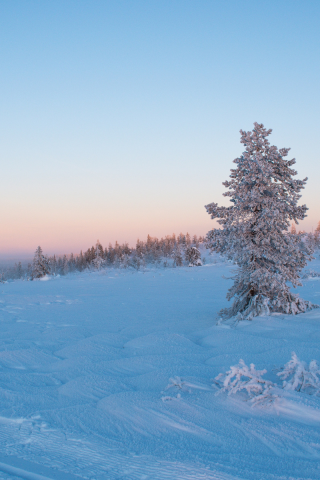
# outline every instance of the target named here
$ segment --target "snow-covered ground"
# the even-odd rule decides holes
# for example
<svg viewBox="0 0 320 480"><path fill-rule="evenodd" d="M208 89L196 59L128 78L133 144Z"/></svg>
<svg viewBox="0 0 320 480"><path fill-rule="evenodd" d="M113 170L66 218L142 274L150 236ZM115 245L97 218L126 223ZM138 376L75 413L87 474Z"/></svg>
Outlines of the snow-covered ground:
<svg viewBox="0 0 320 480"><path fill-rule="evenodd" d="M232 281L221 278L231 274L234 267L227 263L218 263L196 268L155 269L142 272L115 270L70 275L45 281L17 281L0 285L0 479L61 479L190 480L232 480L320 479L320 396L297 392L284 392L276 402L268 407L252 407L243 395L218 394L213 379L243 359L247 364L254 363L257 369L267 369L266 378L282 385L276 370L290 360L292 350L307 363L314 359L320 363L320 309L294 317L281 315L241 323L235 329L216 325L217 311L228 304L224 296ZM320 278L304 279L299 292L304 298L320 304ZM307 267L320 272L320 262L316 259Z"/></svg>

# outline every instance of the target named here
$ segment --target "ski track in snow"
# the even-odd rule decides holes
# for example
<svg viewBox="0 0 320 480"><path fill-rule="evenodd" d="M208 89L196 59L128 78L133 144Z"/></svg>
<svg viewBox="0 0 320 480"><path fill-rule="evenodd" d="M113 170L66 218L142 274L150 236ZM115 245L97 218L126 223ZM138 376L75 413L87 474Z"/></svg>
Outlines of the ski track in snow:
<svg viewBox="0 0 320 480"><path fill-rule="evenodd" d="M0 286L0 479L60 480L81 478L94 480L111 479L138 480L187 479L225 480L240 479L251 480L320 479L320 398L296 392L287 393L271 408L253 408L239 396L218 395L212 379L243 358L247 364L254 363L258 369L267 368L269 380L280 383L275 371L290 359L292 350L304 361L315 359L320 363L320 309L295 317L283 315L256 319L231 328L216 326L216 314L226 303L225 296L231 281L222 279L222 275L230 276L231 264L219 263L198 268L151 269L143 273L118 270L65 276L45 282L13 282ZM309 278L298 291L304 298L319 304L318 283ZM316 259L311 267L320 271L320 262Z"/></svg>

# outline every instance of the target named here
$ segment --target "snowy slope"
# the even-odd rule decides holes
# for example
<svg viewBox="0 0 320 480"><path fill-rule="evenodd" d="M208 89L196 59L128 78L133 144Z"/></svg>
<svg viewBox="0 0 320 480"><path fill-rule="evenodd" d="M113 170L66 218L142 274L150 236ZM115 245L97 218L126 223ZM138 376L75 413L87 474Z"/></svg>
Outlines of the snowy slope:
<svg viewBox="0 0 320 480"><path fill-rule="evenodd" d="M233 396L219 395L212 379L242 359L268 371L267 378L281 384L275 369L284 365L295 351L299 358L308 362L315 358L320 364L320 309L295 317L282 315L244 322L234 329L216 325L217 311L226 305L225 295L231 281L221 278L232 274L231 264L219 263L197 268L156 269L143 272L116 270L74 275L42 281L27 282L17 281L0 286L0 479L24 478L33 480L74 478L143 480L178 479L222 479L320 479L320 397L294 392L284 394L275 405L268 408L253 407L240 395ZM299 293L306 299L320 304L320 278L305 279ZM310 267L320 272L320 263L317 259Z"/></svg>

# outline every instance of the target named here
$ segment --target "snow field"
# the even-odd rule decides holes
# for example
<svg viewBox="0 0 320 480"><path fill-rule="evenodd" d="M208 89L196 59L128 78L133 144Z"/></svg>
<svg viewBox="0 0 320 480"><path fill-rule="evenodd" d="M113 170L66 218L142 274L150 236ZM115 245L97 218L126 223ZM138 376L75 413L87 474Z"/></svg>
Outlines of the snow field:
<svg viewBox="0 0 320 480"><path fill-rule="evenodd" d="M0 478L8 478L4 465L20 469L21 478L33 478L40 474L50 479L74 478L142 480L183 479L247 479L320 479L320 397L285 390L276 403L268 408L252 407L244 395L218 395L213 379L243 359L247 365L253 362L258 370L267 369L266 379L282 385L276 370L290 360L293 350L302 361L320 360L320 309L296 316L279 315L242 322L234 329L216 325L217 312L228 303L224 297L232 281L223 279L221 275L230 276L234 267L227 263L218 263L196 268L157 269L140 272L109 270L31 282L17 281L0 286L0 462ZM316 277L302 280L301 297L320 304L320 283ZM311 264L313 270L320 271L320 264L318 259Z"/></svg>

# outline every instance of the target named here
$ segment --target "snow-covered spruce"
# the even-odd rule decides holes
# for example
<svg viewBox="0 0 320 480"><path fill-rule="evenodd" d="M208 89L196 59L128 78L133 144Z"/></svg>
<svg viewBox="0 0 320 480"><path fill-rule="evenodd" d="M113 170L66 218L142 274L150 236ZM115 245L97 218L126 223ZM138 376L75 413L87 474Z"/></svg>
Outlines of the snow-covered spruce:
<svg viewBox="0 0 320 480"><path fill-rule="evenodd" d="M237 393L244 390L248 395L249 400L255 405L272 403L277 397L272 391L274 386L272 382L262 378L267 372L267 370L256 370L254 364L250 364L249 368L241 358L238 365L231 366L229 371L225 373L220 373L215 379L216 384L223 388L218 392L227 392L229 395Z"/></svg>
<svg viewBox="0 0 320 480"><path fill-rule="evenodd" d="M201 255L199 249L193 246L188 246L186 249L185 254L185 258L188 263L189 263L189 267L198 266L202 266Z"/></svg>
<svg viewBox="0 0 320 480"><path fill-rule="evenodd" d="M32 279L44 277L46 275L50 274L50 269L49 262L47 258L43 253L42 249L39 245L35 253L32 265L32 272L31 277Z"/></svg>
<svg viewBox="0 0 320 480"><path fill-rule="evenodd" d="M319 221L317 226L315 230L314 236L315 238L315 248L320 248L320 221Z"/></svg>
<svg viewBox="0 0 320 480"><path fill-rule="evenodd" d="M205 206L212 219L217 219L222 228L210 231L207 236L210 248L224 255L240 267L234 279L234 285L228 290L227 299L235 298L233 305L229 308L224 309L219 313L224 320L235 316L237 320L250 319L256 316L277 312L291 314L303 312L316 306L291 293L287 283L290 282L294 287L301 285L298 274L312 257L312 250L307 244L302 251L300 245L300 235L290 234L288 230L292 220L296 223L305 218L307 209L306 205L299 206L300 192L304 187L307 179L297 180L293 178L297 173L292 167L296 160L284 160L290 149L271 146L267 138L273 130L266 130L262 124L254 123L254 128L252 132L241 131L241 141L245 146L245 150L241 157L234 159L237 168L231 170L230 180L222 184L229 190L223 195L230 198L233 206L219 207L215 202Z"/></svg>
<svg viewBox="0 0 320 480"><path fill-rule="evenodd" d="M94 269L100 270L103 265L105 264L105 260L103 258L103 254L104 254L102 245L100 243L98 239L96 244L95 251L95 256L92 262Z"/></svg>
<svg viewBox="0 0 320 480"><path fill-rule="evenodd" d="M177 244L173 252L172 257L173 255L174 265L177 267L179 267L183 265L183 258L181 249L180 244Z"/></svg>
<svg viewBox="0 0 320 480"><path fill-rule="evenodd" d="M320 395L320 369L316 361L312 360L308 367L305 362L299 360L295 352L292 352L292 358L284 367L282 371L276 374L283 380L283 388L287 390L294 390L303 392Z"/></svg>

